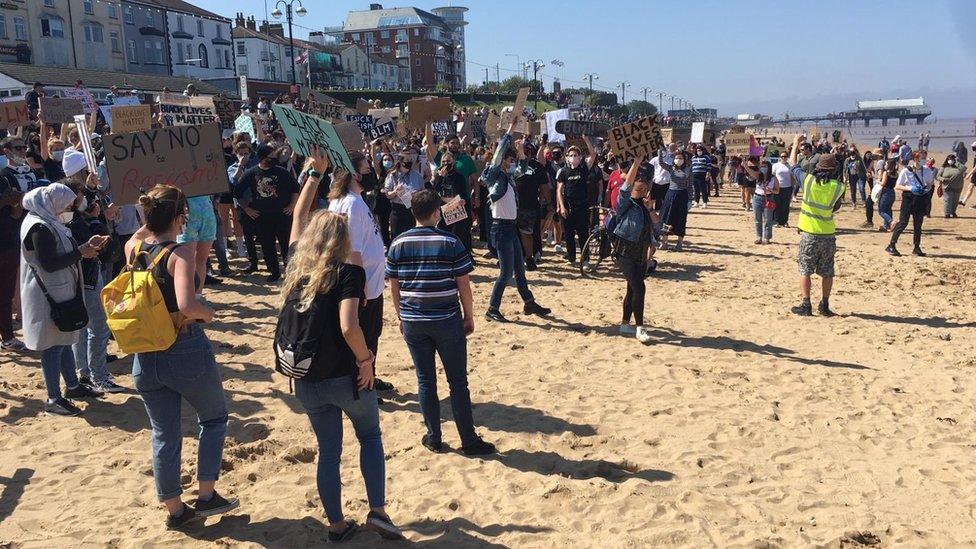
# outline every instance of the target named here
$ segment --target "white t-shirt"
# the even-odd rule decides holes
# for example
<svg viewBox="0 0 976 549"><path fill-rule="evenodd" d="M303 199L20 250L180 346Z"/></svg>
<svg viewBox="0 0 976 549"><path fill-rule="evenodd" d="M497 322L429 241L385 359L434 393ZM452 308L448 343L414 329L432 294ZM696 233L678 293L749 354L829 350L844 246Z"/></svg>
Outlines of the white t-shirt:
<svg viewBox="0 0 976 549"><path fill-rule="evenodd" d="M778 162L772 165L772 170L773 174L779 182L780 188L792 188L792 177L790 167L782 162Z"/></svg>
<svg viewBox="0 0 976 549"><path fill-rule="evenodd" d="M934 175L933 170L923 167L921 175L912 172L906 168L903 168L899 174L896 182L896 186L900 186L913 187L918 181L925 186L927 191L930 190L934 182Z"/></svg>
<svg viewBox="0 0 976 549"><path fill-rule="evenodd" d="M382 296L384 288L385 266L385 255L382 238L375 223L371 211L360 195L354 193L350 193L342 198L330 201L329 211L347 216L351 240L351 251L361 253L366 279L366 298L372 300Z"/></svg>
<svg viewBox="0 0 976 549"><path fill-rule="evenodd" d="M653 183L656 185L670 185L671 181L671 177L669 172L666 169L662 168L659 158L656 156L649 160L654 169ZM665 163L669 163L666 156Z"/></svg>

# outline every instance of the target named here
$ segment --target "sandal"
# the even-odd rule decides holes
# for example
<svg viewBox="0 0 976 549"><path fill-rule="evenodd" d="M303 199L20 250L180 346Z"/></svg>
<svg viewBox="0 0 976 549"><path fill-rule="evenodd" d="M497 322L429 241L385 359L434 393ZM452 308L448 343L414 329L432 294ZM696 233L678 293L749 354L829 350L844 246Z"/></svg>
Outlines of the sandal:
<svg viewBox="0 0 976 549"><path fill-rule="evenodd" d="M328 531L328 540L332 543L337 543L347 541L353 536L358 528L358 525L353 520L348 520L347 523L346 529L340 532Z"/></svg>

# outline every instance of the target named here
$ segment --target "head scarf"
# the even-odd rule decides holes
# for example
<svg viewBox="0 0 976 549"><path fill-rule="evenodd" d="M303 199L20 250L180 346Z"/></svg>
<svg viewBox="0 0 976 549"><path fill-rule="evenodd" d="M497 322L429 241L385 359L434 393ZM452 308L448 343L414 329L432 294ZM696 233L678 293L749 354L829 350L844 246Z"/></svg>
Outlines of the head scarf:
<svg viewBox="0 0 976 549"><path fill-rule="evenodd" d="M23 207L33 215L42 220L52 231L67 238L71 237L70 229L61 222L58 217L60 213L64 212L76 199L76 193L62 183L55 183L31 190L24 197L22 201Z"/></svg>

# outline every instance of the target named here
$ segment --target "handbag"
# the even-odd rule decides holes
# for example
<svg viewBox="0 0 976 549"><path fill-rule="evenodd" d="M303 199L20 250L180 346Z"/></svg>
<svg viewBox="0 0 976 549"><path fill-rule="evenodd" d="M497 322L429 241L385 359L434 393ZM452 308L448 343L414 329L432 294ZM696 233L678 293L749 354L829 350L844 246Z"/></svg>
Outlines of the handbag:
<svg viewBox="0 0 976 549"><path fill-rule="evenodd" d="M875 182L870 193L872 201L877 202L879 201L882 192L884 187L880 182Z"/></svg>
<svg viewBox="0 0 976 549"><path fill-rule="evenodd" d="M49 293L41 278L34 267L30 266L35 276L37 283L48 302L50 307L50 316L56 327L63 332L74 332L86 327L89 322L89 315L84 300L80 275L77 280L77 291L74 297L64 302L56 302Z"/></svg>
<svg viewBox="0 0 976 549"><path fill-rule="evenodd" d="M764 204L764 208L767 210L775 210L777 206L775 201L771 199L767 196L765 199Z"/></svg>

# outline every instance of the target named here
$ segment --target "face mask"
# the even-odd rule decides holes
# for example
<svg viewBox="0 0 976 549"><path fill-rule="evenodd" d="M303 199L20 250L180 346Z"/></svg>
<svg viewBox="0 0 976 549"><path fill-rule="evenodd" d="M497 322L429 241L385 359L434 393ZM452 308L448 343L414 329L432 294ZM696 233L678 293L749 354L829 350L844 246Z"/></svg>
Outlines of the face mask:
<svg viewBox="0 0 976 549"><path fill-rule="evenodd" d="M401 163L401 167L409 171L412 167L413 162L409 161L404 161L402 162Z"/></svg>
<svg viewBox="0 0 976 549"><path fill-rule="evenodd" d="M16 165L17 166L22 165L27 161L24 157L13 155L8 155L8 164Z"/></svg>
<svg viewBox="0 0 976 549"><path fill-rule="evenodd" d="M83 195L79 204L78 203L77 211L87 211L88 209L89 204L86 196Z"/></svg>
<svg viewBox="0 0 976 549"><path fill-rule="evenodd" d="M678 167L679 167L683 166L685 162L684 159L680 158L674 160L674 165Z"/></svg>
<svg viewBox="0 0 976 549"><path fill-rule="evenodd" d="M52 151L52 158L58 162L61 162L63 159L65 153L64 150L58 150L56 151Z"/></svg>
<svg viewBox="0 0 976 549"><path fill-rule="evenodd" d="M764 175L766 175L768 174L768 170L766 167L762 167L760 170L760 173Z"/></svg>
<svg viewBox="0 0 976 549"><path fill-rule="evenodd" d="M957 162L953 159L951 159L947 161L947 164L950 166L954 166L956 163Z"/></svg>
<svg viewBox="0 0 976 549"><path fill-rule="evenodd" d="M580 163L580 159L579 156L574 156L570 157L567 157L567 163L568 163L570 167L574 168L578 167Z"/></svg>
<svg viewBox="0 0 976 549"><path fill-rule="evenodd" d="M913 161L908 164L908 168L911 170L915 170L917 167L917 163Z"/></svg>
<svg viewBox="0 0 976 549"><path fill-rule="evenodd" d="M7 167L9 163L8 158L4 155L0 155L0 169L3 169Z"/></svg>
<svg viewBox="0 0 976 549"><path fill-rule="evenodd" d="M561 160L562 158L562 153L558 151L556 151L552 153L552 159L557 162ZM976 150L976 148L973 149Z"/></svg>
<svg viewBox="0 0 976 549"><path fill-rule="evenodd" d="M388 170L393 167L393 161L389 160L384 160L382 163L383 168Z"/></svg>
<svg viewBox="0 0 976 549"><path fill-rule="evenodd" d="M59 214L59 220L64 224L70 223L73 219L74 215L74 211L67 211Z"/></svg>
<svg viewBox="0 0 976 549"><path fill-rule="evenodd" d="M516 176L517 166L513 161L509 166L507 171L508 175L512 176Z"/></svg>

